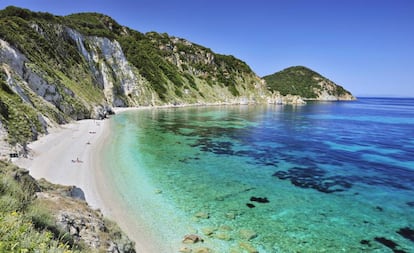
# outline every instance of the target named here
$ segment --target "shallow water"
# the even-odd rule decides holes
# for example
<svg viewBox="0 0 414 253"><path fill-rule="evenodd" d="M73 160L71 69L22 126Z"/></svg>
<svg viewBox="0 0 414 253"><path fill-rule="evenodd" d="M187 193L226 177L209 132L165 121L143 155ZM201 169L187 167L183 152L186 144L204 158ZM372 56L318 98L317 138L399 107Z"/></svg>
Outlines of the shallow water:
<svg viewBox="0 0 414 253"><path fill-rule="evenodd" d="M278 105L177 108L138 111L122 113L113 117L113 144L108 149L108 167L111 179L118 189L129 209L130 214L140 220L141 225L159 237L163 247L162 252L177 252L180 247L209 247L218 252L241 252L251 246L261 252L414 252L414 99L361 98L357 101L336 103L312 103L302 106L282 106ZM193 245L181 244L182 236L195 232L204 238L204 243Z"/></svg>

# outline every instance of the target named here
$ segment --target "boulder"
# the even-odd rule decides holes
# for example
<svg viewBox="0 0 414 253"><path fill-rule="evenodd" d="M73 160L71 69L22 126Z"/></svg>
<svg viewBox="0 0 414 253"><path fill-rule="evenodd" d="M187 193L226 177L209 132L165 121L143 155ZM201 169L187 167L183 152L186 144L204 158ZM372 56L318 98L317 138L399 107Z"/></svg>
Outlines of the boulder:
<svg viewBox="0 0 414 253"><path fill-rule="evenodd" d="M198 242L202 242L204 241L199 235L193 234L187 234L189 235L185 235L182 241L183 243L188 244L193 244Z"/></svg>
<svg viewBox="0 0 414 253"><path fill-rule="evenodd" d="M247 252L252 253L258 253L258 250L253 247L254 246L247 242L240 242L239 246L247 251Z"/></svg>

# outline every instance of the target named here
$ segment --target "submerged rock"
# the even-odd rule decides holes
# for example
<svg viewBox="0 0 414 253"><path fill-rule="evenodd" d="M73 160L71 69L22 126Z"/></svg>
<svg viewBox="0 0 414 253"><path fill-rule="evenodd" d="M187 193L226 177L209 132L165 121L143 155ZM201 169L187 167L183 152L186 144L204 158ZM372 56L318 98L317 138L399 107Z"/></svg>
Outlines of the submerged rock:
<svg viewBox="0 0 414 253"><path fill-rule="evenodd" d="M153 192L156 194L162 194L162 190L158 189L157 189Z"/></svg>
<svg viewBox="0 0 414 253"><path fill-rule="evenodd" d="M252 253L258 253L258 250L253 247L254 246L247 242L241 242L240 241L239 246L247 251L247 252Z"/></svg>
<svg viewBox="0 0 414 253"><path fill-rule="evenodd" d="M196 219L197 218L204 219L209 219L210 215L209 217L209 213L205 212L199 212L195 214Z"/></svg>
<svg viewBox="0 0 414 253"><path fill-rule="evenodd" d="M213 227L204 227L206 228L202 228L201 230L204 235L209 236L213 234L217 229Z"/></svg>
<svg viewBox="0 0 414 253"><path fill-rule="evenodd" d="M393 241L389 239L382 237L375 237L374 240L380 243L389 248L395 252L401 253L405 253L406 252L398 249L396 248L399 248L399 245Z"/></svg>
<svg viewBox="0 0 414 253"><path fill-rule="evenodd" d="M187 234L189 235L185 235L182 241L183 243L190 244L199 243L197 242L201 242L205 241L201 238L201 236L194 234Z"/></svg>
<svg viewBox="0 0 414 253"><path fill-rule="evenodd" d="M232 227L231 227L227 225L222 225L222 227L221 225L219 229L222 231L232 231L233 230Z"/></svg>
<svg viewBox="0 0 414 253"><path fill-rule="evenodd" d="M236 218L236 213L232 212L227 212L225 215L225 216L227 219L231 219L232 220Z"/></svg>
<svg viewBox="0 0 414 253"><path fill-rule="evenodd" d="M396 232L399 234L403 237L413 242L414 242L414 230L408 227L404 227L406 228L402 228Z"/></svg>
<svg viewBox="0 0 414 253"><path fill-rule="evenodd" d="M205 247L199 247L201 248L196 248L194 251L194 253L210 253L214 252L209 248Z"/></svg>
<svg viewBox="0 0 414 253"><path fill-rule="evenodd" d="M265 196L264 198L260 197L256 197L252 196L250 199L250 201L261 203L269 203L269 201Z"/></svg>
<svg viewBox="0 0 414 253"><path fill-rule="evenodd" d="M406 202L407 205L411 207L414 207L414 201L409 201L411 202Z"/></svg>
<svg viewBox="0 0 414 253"><path fill-rule="evenodd" d="M303 188L310 188L324 193L328 193L341 192L349 189L352 187L352 183L347 178L340 176L326 176L327 172L323 169L310 167L304 168L299 167L295 167L285 171L277 171L272 175L282 180L290 180L292 184L298 187Z"/></svg>
<svg viewBox="0 0 414 253"><path fill-rule="evenodd" d="M179 249L179 252L182 253L191 253L192 251L192 249L187 247L183 247Z"/></svg>
<svg viewBox="0 0 414 253"><path fill-rule="evenodd" d="M360 244L369 246L370 248L371 244L369 240L367 240L364 239L360 241Z"/></svg>
<svg viewBox="0 0 414 253"><path fill-rule="evenodd" d="M254 208L255 206L255 205L250 203L246 203L246 206L250 208Z"/></svg>
<svg viewBox="0 0 414 253"><path fill-rule="evenodd" d="M257 237L257 233L255 231L247 229L241 229L239 232L241 238L245 240L250 240Z"/></svg>
<svg viewBox="0 0 414 253"><path fill-rule="evenodd" d="M230 241L232 239L230 235L227 233L218 233L214 235L215 238L226 241Z"/></svg>

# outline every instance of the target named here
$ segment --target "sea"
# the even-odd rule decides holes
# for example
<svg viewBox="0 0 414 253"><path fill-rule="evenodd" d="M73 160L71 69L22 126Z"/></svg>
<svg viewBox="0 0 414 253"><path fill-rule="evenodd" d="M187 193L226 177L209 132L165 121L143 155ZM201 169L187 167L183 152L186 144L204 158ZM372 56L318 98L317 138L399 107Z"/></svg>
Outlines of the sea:
<svg viewBox="0 0 414 253"><path fill-rule="evenodd" d="M414 98L371 98L342 102L309 102L305 105L241 105L148 109L129 111L115 115L110 119L112 132L109 145L105 147L105 172L125 208L125 215L137 228L156 238L159 252L384 252L414 252ZM187 235L197 235L198 242L190 244Z"/></svg>

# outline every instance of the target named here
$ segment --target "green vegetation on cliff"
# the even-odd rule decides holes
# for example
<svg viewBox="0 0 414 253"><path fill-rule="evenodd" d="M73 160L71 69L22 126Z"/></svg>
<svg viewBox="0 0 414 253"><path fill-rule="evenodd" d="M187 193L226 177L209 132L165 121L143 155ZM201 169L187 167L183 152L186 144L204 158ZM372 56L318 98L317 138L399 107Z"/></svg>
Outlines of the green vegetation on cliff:
<svg viewBox="0 0 414 253"><path fill-rule="evenodd" d="M37 202L35 196L35 192L39 190L39 186L36 181L28 175L27 171L22 170L13 165L0 161L0 252L77 252L83 248L73 243L73 239L69 237L62 231L56 227L51 216L46 209Z"/></svg>
<svg viewBox="0 0 414 253"><path fill-rule="evenodd" d="M241 82L236 79L239 74L255 75L247 64L237 59L233 56L222 55L213 53L210 49L179 39L163 34L152 32L144 34L121 26L112 19L104 15L95 13L83 13L81 14L74 14L64 18L67 25L89 36L102 36L118 40L129 62L139 69L140 73L150 82L162 100L166 99L165 95L168 89L166 83L171 82L175 87L175 91L176 95L181 96L180 89L187 83L192 83L193 77L188 77L196 72L195 76L206 78L209 83L215 83L229 88L230 92L235 96L240 95L236 87ZM179 67L176 63L171 61L177 52L181 61L186 63L186 67ZM212 61L203 61L206 54L212 55ZM187 68L191 66L194 71L191 71ZM194 84L189 86L194 88Z"/></svg>
<svg viewBox="0 0 414 253"><path fill-rule="evenodd" d="M350 93L341 86L335 84L331 81L312 70L302 66L294 66L296 67L291 67L267 76L262 78L265 79L268 86L270 90L275 91L279 91L283 95L291 94L294 95L298 95L304 98L317 99L324 83L329 84L332 88L328 94L336 97L340 97Z"/></svg>
<svg viewBox="0 0 414 253"><path fill-rule="evenodd" d="M90 104L97 104L103 100L103 95L99 88L94 85L93 79L88 72L89 67L77 50L73 41L61 36L56 30L59 27L53 27L53 24L60 23L62 19L47 13L38 13L27 10L14 7L8 7L0 12L0 39L7 41L13 47L20 51L28 59L20 59L23 63L23 73L29 69L35 74L41 77L55 88L55 92L59 94L59 101L51 101L60 111L59 115L47 115L56 121L56 116L61 120L68 116L77 120L79 115L88 114ZM26 74L25 78L29 79L24 81L30 82L30 76ZM2 79L5 80L3 74Z"/></svg>
<svg viewBox="0 0 414 253"><path fill-rule="evenodd" d="M5 129L9 132L8 142L13 145L19 143L23 144L34 140L37 138L37 134L46 132L44 128L39 120L37 111L26 103L15 93L10 88L1 77L5 74L0 71L0 121L4 123Z"/></svg>
<svg viewBox="0 0 414 253"><path fill-rule="evenodd" d="M37 181L30 176L28 171L0 160L0 252L54 252L58 253L85 252L112 252L135 253L134 243L130 241L115 223L104 218L100 212L92 209L83 201L72 197L74 187L55 185L50 183L43 179Z"/></svg>

